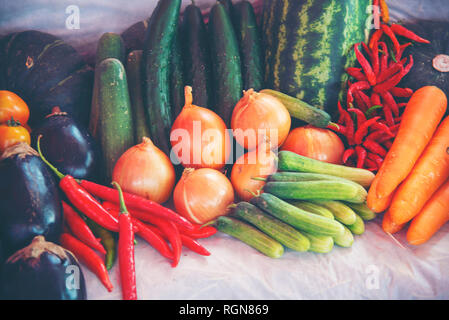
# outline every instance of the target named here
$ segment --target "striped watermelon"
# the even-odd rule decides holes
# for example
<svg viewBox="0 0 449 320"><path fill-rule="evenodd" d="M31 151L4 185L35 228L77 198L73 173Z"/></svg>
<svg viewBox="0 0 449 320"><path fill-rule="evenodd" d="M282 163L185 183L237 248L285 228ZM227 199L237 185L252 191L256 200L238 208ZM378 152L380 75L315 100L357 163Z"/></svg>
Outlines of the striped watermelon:
<svg viewBox="0 0 449 320"><path fill-rule="evenodd" d="M335 114L338 99L343 97L342 93L345 88L347 77L344 69L354 64L355 58L352 48L353 44L367 39L369 32L366 27L370 23L368 11L372 0L264 0L262 23L265 52L265 81L266 87L294 96L331 113Z"/></svg>

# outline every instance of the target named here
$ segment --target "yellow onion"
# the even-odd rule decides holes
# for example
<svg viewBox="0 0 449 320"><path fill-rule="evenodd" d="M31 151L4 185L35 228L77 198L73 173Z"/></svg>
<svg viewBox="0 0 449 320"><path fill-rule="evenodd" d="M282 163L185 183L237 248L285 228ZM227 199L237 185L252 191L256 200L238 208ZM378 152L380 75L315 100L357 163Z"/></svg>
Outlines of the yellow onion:
<svg viewBox="0 0 449 320"><path fill-rule="evenodd" d="M115 165L112 176L112 180L117 182L121 186L124 191L141 196L153 201L160 203L166 202L169 198L172 192L175 182L175 170L167 155L155 146L149 138L143 136L142 143L134 146L125 151L118 160Z"/></svg>
<svg viewBox="0 0 449 320"><path fill-rule="evenodd" d="M211 168L202 168L198 169L190 168L186 168L175 188L173 196L174 204L177 212L193 223L202 224L210 221L218 217L227 213L228 206L234 202L234 191L231 183L227 177L219 171Z"/></svg>

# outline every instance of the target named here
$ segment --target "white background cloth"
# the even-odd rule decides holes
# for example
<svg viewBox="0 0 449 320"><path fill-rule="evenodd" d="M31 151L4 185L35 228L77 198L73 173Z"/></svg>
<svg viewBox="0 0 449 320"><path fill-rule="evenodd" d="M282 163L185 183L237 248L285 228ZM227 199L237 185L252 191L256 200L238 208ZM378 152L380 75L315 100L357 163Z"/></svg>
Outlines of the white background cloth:
<svg viewBox="0 0 449 320"><path fill-rule="evenodd" d="M223 234L218 234L208 239L199 241L213 253L208 257L200 256L184 248L179 266L173 269L167 260L161 256L143 240L139 240L136 249L136 264L138 295L140 299L204 299L208 300L251 299L449 299L449 226L447 225L427 243L417 248L406 244L404 231L394 236L390 236L381 231L380 218L368 223L365 234L356 237L353 248L336 248L329 254L299 253L287 250L282 258L274 260L264 256L243 243ZM14 0L0 0L0 35L19 30L36 29L56 34L73 45L85 55L91 55L95 50L97 39L105 32L121 32L136 22L145 19L150 15L156 4L155 0ZM449 19L448 0L389 0L392 18L407 19L415 17L426 17L434 19ZM83 267L90 299L121 299L118 267L117 263L109 273L115 290L109 294L93 273ZM77 5L80 10L80 30L69 30L64 26L68 15L65 11L69 5ZM196 0L197 4L206 10L214 0ZM191 1L183 1L184 8Z"/></svg>

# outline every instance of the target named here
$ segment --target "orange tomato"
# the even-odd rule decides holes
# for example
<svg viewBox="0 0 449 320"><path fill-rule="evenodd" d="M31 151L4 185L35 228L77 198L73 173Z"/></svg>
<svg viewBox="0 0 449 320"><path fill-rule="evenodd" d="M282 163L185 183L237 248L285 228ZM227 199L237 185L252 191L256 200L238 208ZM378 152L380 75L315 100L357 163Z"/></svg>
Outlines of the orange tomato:
<svg viewBox="0 0 449 320"><path fill-rule="evenodd" d="M12 118L15 120L20 122L20 124L25 125L28 121L30 113L27 105L23 99L22 99L16 94L12 92L4 90L0 90L0 123L5 123Z"/></svg>
<svg viewBox="0 0 449 320"><path fill-rule="evenodd" d="M29 145L31 141L29 131L25 128L19 125L15 122L9 121L5 124L0 125L0 154L2 154L7 148L20 142L25 142Z"/></svg>

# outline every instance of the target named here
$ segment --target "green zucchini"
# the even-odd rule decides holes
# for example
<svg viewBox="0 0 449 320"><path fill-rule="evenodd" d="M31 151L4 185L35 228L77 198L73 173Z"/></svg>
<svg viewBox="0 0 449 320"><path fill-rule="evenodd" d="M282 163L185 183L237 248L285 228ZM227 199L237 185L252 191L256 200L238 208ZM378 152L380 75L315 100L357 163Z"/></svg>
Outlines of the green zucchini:
<svg viewBox="0 0 449 320"><path fill-rule="evenodd" d="M265 89L260 91L262 93L268 94L278 99L287 109L292 117L303 121L312 125L320 128L324 128L328 127L331 123L331 116L326 112L318 108L314 107L303 101L294 97L285 94L275 90L269 89Z"/></svg>
<svg viewBox="0 0 449 320"><path fill-rule="evenodd" d="M221 3L217 2L212 8L209 15L209 25L208 25L214 86L215 98L215 109L218 115L221 117L229 128L233 110L238 101L241 99L243 87L242 81L241 64L238 43L231 20L224 7Z"/></svg>
<svg viewBox="0 0 449 320"><path fill-rule="evenodd" d="M192 87L193 100L196 105L207 108L212 108L214 105L214 99L212 73L210 51L207 31L200 8L191 3L185 9L183 14L182 29L182 46L184 70L184 78L185 84Z"/></svg>
<svg viewBox="0 0 449 320"><path fill-rule="evenodd" d="M172 46L172 51L170 57L170 85L171 93L172 119L174 121L181 111L184 105L185 99L184 94L184 90L183 59L181 51L180 34L180 27L178 27Z"/></svg>
<svg viewBox="0 0 449 320"><path fill-rule="evenodd" d="M284 252L284 247L278 242L264 233L253 227L245 223L234 218L223 216L219 216L216 221L215 224L218 230L231 236L236 238L257 250L267 256L273 258L280 258Z"/></svg>
<svg viewBox="0 0 449 320"><path fill-rule="evenodd" d="M152 139L155 145L168 155L171 149L170 136L170 131L172 124L172 113L170 81L170 56L177 30L181 3L181 0L159 0L157 5L150 18L147 31L145 36L142 61L143 65L143 99L149 121L148 121Z"/></svg>
<svg viewBox="0 0 449 320"><path fill-rule="evenodd" d="M135 144L141 143L143 137L151 137L147 120L146 113L143 102L141 80L142 54L142 50L134 50L129 53L126 65L126 71L132 112Z"/></svg>
<svg viewBox="0 0 449 320"><path fill-rule="evenodd" d="M320 181L283 182L267 182L264 186L263 190L276 196L286 200L311 200L315 199L332 200L344 200L349 202L362 203L366 200L367 192L365 189L361 188L354 184L343 181L322 180Z"/></svg>
<svg viewBox="0 0 449 320"><path fill-rule="evenodd" d="M98 64L95 71L96 100L98 109L99 119L98 126L96 132L96 138L100 144L103 156L103 160L104 176L107 182L111 182L112 172L116 162L121 155L134 144L134 135L131 106L128 89L126 73L122 63L118 59L112 58L107 58Z"/></svg>
<svg viewBox="0 0 449 320"><path fill-rule="evenodd" d="M226 12L229 16L229 17L233 17L234 11L234 6L232 2L232 0L218 0L218 1L224 8Z"/></svg>
<svg viewBox="0 0 449 320"><path fill-rule="evenodd" d="M309 239L310 243L310 247L308 251L312 252L323 253L328 253L333 250L334 244L334 239L330 236L317 235L312 233L304 232L304 235Z"/></svg>
<svg viewBox="0 0 449 320"><path fill-rule="evenodd" d="M365 224L363 220L360 216L356 214L356 221L352 224L347 226L351 231L352 233L356 235L360 235L364 233L365 231Z"/></svg>
<svg viewBox="0 0 449 320"><path fill-rule="evenodd" d="M314 203L305 201L292 201L291 204L298 208L311 213L326 217L330 219L334 219L334 216L332 212L328 209L324 207Z"/></svg>
<svg viewBox="0 0 449 320"><path fill-rule="evenodd" d="M350 247L352 246L354 241L354 237L352 233L348 227L344 226L345 232L341 235L337 236L333 238L335 244L341 247Z"/></svg>
<svg viewBox="0 0 449 320"><path fill-rule="evenodd" d="M115 58L119 60L123 64L125 64L126 54L126 50L124 41L120 35L112 32L107 32L102 35L99 40L97 44L96 57L96 65L103 60L107 58Z"/></svg>
<svg viewBox="0 0 449 320"><path fill-rule="evenodd" d="M255 206L247 202L239 202L231 210L230 214L235 216L253 225L272 238L276 240L286 247L296 251L303 252L308 250L310 246L309 240L297 230L291 226L263 212Z"/></svg>
<svg viewBox="0 0 449 320"><path fill-rule="evenodd" d="M374 212L368 207L366 203L359 204L353 203L344 203L347 205L357 213L362 219L366 221L373 220L377 216L375 212Z"/></svg>
<svg viewBox="0 0 449 320"><path fill-rule="evenodd" d="M243 88L244 90L253 89L256 91L260 91L264 86L263 63L262 51L261 36L252 4L249 1L245 0L235 4L233 11L233 19L235 31L239 45L241 65Z"/></svg>
<svg viewBox="0 0 449 320"><path fill-rule="evenodd" d="M322 235L335 236L339 235L344 232L342 225L336 221L332 219L314 214L300 209L268 193L262 193L260 196L254 197L249 201L260 209L270 214L284 222L293 226L301 231L304 231Z"/></svg>
<svg viewBox="0 0 449 320"><path fill-rule="evenodd" d="M330 210L333 214L336 220L340 222L345 225L350 225L356 222L356 213L349 207L341 202L337 201L329 201L317 200L313 200L313 203L317 204L326 208Z"/></svg>
<svg viewBox="0 0 449 320"><path fill-rule="evenodd" d="M290 171L303 172L318 173L332 175L350 180L360 184L364 187L370 186L375 176L371 171L365 169L349 167L342 165L332 164L302 156L298 154L288 151L280 151L278 155L279 159L278 165L280 171Z"/></svg>

